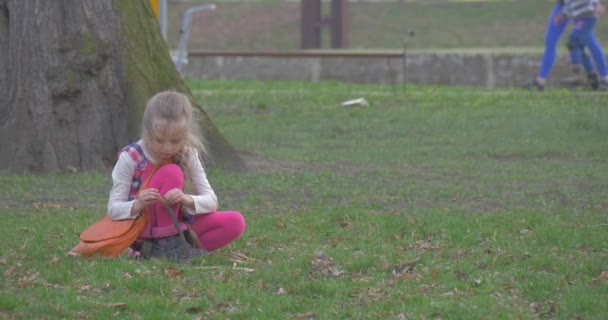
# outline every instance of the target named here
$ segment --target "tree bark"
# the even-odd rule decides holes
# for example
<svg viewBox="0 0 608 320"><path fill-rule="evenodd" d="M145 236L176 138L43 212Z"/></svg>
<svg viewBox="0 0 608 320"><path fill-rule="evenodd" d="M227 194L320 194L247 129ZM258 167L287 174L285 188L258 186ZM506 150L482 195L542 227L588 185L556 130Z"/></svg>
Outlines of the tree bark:
<svg viewBox="0 0 608 320"><path fill-rule="evenodd" d="M147 99L157 92L173 88L193 96L174 66L156 20L147 0L0 0L0 66L6 71L0 75L0 167L14 171L31 170L63 170L71 167L83 170L95 169L112 165L120 148L139 138L141 118ZM237 153L217 129L202 108L197 105L203 115L201 125L210 156L210 166L221 166L229 170L242 169L244 165Z"/></svg>

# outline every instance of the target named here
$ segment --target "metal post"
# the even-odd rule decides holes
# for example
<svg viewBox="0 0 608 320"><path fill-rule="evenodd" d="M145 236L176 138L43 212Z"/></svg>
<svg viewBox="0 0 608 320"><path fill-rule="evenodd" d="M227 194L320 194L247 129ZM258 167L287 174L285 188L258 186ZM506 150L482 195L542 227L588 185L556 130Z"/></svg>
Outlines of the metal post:
<svg viewBox="0 0 608 320"><path fill-rule="evenodd" d="M208 5L204 5L192 7L186 10L183 17L182 29L180 30L181 34L178 50L178 54L175 63L177 71L181 73L181 69L186 52L192 16L194 12L205 10L212 10L216 8L215 4L210 4Z"/></svg>
<svg viewBox="0 0 608 320"><path fill-rule="evenodd" d="M159 21L163 38L167 41L167 0L160 0L159 13Z"/></svg>
<svg viewBox="0 0 608 320"><path fill-rule="evenodd" d="M407 34L404 38L403 45L403 51L402 72L402 86L404 91L406 87L407 78L406 80L406 77L407 57L407 50L408 40L413 37L414 37L415 33L414 31L410 30L409 30Z"/></svg>
<svg viewBox="0 0 608 320"><path fill-rule="evenodd" d="M321 29L322 25L321 12L321 0L301 0L301 49L313 49L321 47Z"/></svg>
<svg viewBox="0 0 608 320"><path fill-rule="evenodd" d="M348 46L347 43L346 33L347 29L347 8L348 0L332 0L331 5L331 18L330 22L331 32L331 42L332 48L344 48Z"/></svg>

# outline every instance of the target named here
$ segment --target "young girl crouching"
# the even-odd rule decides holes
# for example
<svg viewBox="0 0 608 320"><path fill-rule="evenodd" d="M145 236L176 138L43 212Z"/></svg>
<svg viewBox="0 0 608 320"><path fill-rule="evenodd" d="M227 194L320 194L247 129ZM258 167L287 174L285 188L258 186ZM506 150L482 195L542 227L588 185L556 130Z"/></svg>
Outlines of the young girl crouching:
<svg viewBox="0 0 608 320"><path fill-rule="evenodd" d="M112 172L113 185L109 195L108 214L113 220L133 219L145 212L148 218L143 230L131 247L129 255L153 257L183 258L204 253L222 248L241 236L245 228L245 222L242 215L235 211L216 211L218 207L217 198L207 179L199 154L205 154L204 148L194 108L188 96L175 91L167 91L156 94L148 101L144 112L142 124L142 139L123 148L119 153L118 159ZM190 245L186 248L176 227L182 230L189 238ZM184 192L184 183L186 179L190 181L193 190L190 195ZM143 181L147 181L147 187L141 189Z"/></svg>

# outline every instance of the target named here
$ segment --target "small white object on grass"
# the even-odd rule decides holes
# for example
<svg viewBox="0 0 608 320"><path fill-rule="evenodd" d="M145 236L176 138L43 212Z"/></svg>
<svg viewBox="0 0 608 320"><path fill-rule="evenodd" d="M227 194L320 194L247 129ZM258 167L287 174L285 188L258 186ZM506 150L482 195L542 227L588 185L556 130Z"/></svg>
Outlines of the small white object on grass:
<svg viewBox="0 0 608 320"><path fill-rule="evenodd" d="M369 106L369 102L364 98L356 98L358 99L354 99L342 102L341 105L344 106L361 106L365 107Z"/></svg>

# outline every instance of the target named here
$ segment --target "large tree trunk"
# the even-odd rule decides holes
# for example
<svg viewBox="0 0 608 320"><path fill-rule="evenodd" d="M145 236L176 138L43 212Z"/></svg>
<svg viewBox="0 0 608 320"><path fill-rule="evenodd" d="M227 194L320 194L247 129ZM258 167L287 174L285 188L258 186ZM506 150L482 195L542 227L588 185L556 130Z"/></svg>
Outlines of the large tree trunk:
<svg viewBox="0 0 608 320"><path fill-rule="evenodd" d="M0 72L0 167L14 170L53 170L73 167L85 170L113 165L118 149L139 137L141 116L147 99L160 90L175 89L191 94L174 66L156 20L147 0L0 0L0 66L4 72ZM217 165L230 169L239 169L243 167L241 159L201 109L204 132L210 154L211 165Z"/></svg>

